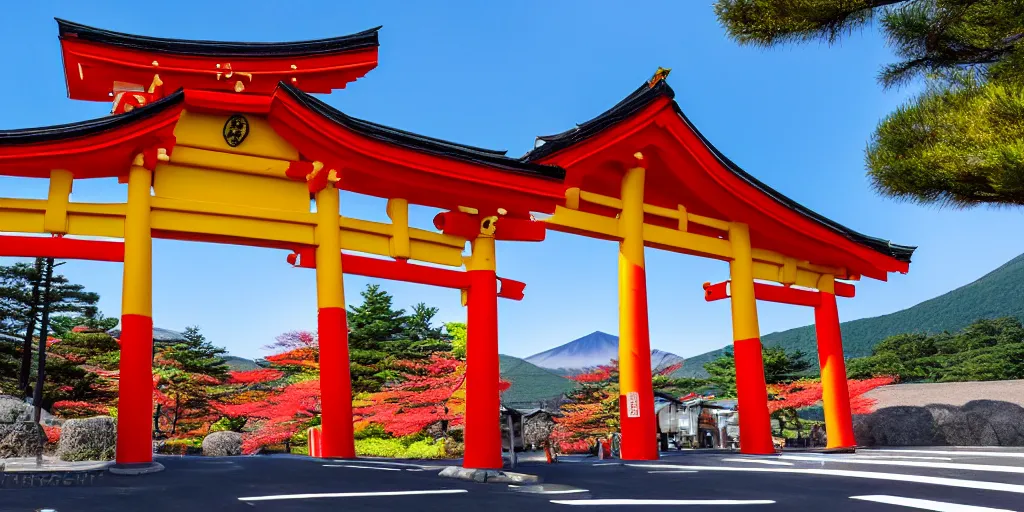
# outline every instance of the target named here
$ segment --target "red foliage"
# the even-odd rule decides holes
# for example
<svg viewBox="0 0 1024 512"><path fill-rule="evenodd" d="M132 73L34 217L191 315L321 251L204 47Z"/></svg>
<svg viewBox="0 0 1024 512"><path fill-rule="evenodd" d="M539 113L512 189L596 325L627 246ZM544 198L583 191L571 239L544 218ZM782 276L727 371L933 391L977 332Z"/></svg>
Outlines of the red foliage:
<svg viewBox="0 0 1024 512"><path fill-rule="evenodd" d="M769 401L768 408L770 413L785 409L797 409L814 405L822 400L822 390L820 381L812 381L802 380L787 384L770 386L770 392L776 395L776 400ZM895 382L895 377L876 377L871 379L853 380L847 380L851 406L854 414L864 414L872 411L875 401L862 396L862 395L875 388Z"/></svg>
<svg viewBox="0 0 1024 512"><path fill-rule="evenodd" d="M319 367L318 362L318 351L316 348L302 347L266 357L267 361L276 366L287 367L298 367L315 369Z"/></svg>
<svg viewBox="0 0 1024 512"><path fill-rule="evenodd" d="M558 447L559 452L563 454L586 454L590 452L591 444L589 440L581 439L580 440L570 441L563 441L559 442Z"/></svg>
<svg viewBox="0 0 1024 512"><path fill-rule="evenodd" d="M261 368L244 371L233 371L229 373L228 384L237 384L246 385L264 383L275 381L280 379L284 376L284 372L279 370L267 368Z"/></svg>
<svg viewBox="0 0 1024 512"><path fill-rule="evenodd" d="M56 444L59 440L61 432L61 427L57 426L46 426L42 426L42 427L46 436L48 444Z"/></svg>
<svg viewBox="0 0 1024 512"><path fill-rule="evenodd" d="M55 402L51 409L55 413L65 417L77 417L86 416L94 414L107 414L108 410L107 406L100 404L96 404L83 401L71 401L66 400Z"/></svg>
<svg viewBox="0 0 1024 512"><path fill-rule="evenodd" d="M664 376L669 376L674 373L678 370L682 368L684 363L683 362L679 362L663 368L655 372L655 375Z"/></svg>
<svg viewBox="0 0 1024 512"><path fill-rule="evenodd" d="M367 400L368 404L355 408L354 413L357 421L379 424L392 435L401 436L416 433L439 421L447 420L450 426L461 424L463 417L456 412L465 400L456 393L464 382L464 363L456 359L449 353L435 353L426 361L403 361L400 365L409 371L404 376L406 380L383 391L371 394ZM498 386L507 389L509 383L505 382Z"/></svg>

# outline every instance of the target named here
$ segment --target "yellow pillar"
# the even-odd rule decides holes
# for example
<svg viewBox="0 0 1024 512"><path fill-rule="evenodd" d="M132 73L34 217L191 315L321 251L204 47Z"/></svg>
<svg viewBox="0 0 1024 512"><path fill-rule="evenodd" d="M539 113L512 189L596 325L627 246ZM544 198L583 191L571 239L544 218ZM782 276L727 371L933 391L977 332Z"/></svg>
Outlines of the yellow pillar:
<svg viewBox="0 0 1024 512"><path fill-rule="evenodd" d="M153 348L152 295L152 241L150 224L152 171L142 167L142 158L140 154L129 171L127 207L124 228L124 241L125 255L123 269L122 311L120 343L120 365L116 458L118 464L152 463L153 388L152 367Z"/></svg>
<svg viewBox="0 0 1024 512"><path fill-rule="evenodd" d="M739 420L741 452L749 454L766 454L774 452L767 402L767 395L754 289L752 256L749 229L746 224L731 223L728 231L734 259L730 262L730 286Z"/></svg>
<svg viewBox="0 0 1024 512"><path fill-rule="evenodd" d="M69 170L56 169L50 171L48 198L46 210L44 217L44 231L56 234L65 234L67 230L67 210L73 183L73 174Z"/></svg>
<svg viewBox="0 0 1024 512"><path fill-rule="evenodd" d="M620 421L622 437L621 458L625 460L654 460L658 458L649 335L643 234L644 218L643 212L645 172L644 167L635 167L627 170L622 180L621 191L622 208L618 223L621 236L618 267L619 299L619 313ZM637 160L641 160L643 155L636 153Z"/></svg>
<svg viewBox="0 0 1024 512"><path fill-rule="evenodd" d="M318 333L320 356L321 407L321 458L355 458L353 433L351 384L347 338L348 331L343 288L343 273L341 264L340 213L340 191L330 183L316 194L317 220L315 235L317 246L315 251L318 306Z"/></svg>

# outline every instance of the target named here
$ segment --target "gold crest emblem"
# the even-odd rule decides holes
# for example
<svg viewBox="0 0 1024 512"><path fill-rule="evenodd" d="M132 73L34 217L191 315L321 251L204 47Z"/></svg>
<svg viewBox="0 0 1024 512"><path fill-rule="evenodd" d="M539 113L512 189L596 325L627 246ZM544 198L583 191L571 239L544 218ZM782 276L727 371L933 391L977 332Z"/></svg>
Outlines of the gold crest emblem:
<svg viewBox="0 0 1024 512"><path fill-rule="evenodd" d="M245 117L239 114L234 114L226 122L223 129L223 136L226 143L231 147L237 147L245 140L249 133L250 129L248 121Z"/></svg>

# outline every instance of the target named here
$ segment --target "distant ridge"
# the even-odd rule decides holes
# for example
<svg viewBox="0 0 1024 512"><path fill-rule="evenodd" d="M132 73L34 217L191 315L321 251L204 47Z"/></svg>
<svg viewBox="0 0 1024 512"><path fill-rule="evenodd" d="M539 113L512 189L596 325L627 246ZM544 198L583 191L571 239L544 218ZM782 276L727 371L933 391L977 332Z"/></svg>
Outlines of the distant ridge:
<svg viewBox="0 0 1024 512"><path fill-rule="evenodd" d="M618 359L618 337L601 331L597 331L552 349L525 358L525 360L535 365L563 375L569 375L584 372L597 366L607 364L613 359ZM652 369L664 368L683 361L682 357L672 353L659 350L652 350Z"/></svg>
<svg viewBox="0 0 1024 512"><path fill-rule="evenodd" d="M906 309L886 315L841 323L845 357L861 357L870 355L873 347L884 338L897 334L912 332L938 333L945 331L958 331L978 319L1014 316L1024 321L1024 253L971 283ZM811 355L812 362L816 351L816 339L813 325L765 335L762 340L765 345L780 346L788 351L801 350ZM687 358L682 369L673 374L678 377L706 377L703 364L717 358L725 352L725 348Z"/></svg>

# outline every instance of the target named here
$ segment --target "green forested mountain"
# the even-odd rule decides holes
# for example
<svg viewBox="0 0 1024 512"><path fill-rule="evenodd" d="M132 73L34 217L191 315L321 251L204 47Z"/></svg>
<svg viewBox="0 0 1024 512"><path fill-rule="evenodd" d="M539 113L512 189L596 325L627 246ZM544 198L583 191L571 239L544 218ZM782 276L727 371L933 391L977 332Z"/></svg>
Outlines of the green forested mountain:
<svg viewBox="0 0 1024 512"><path fill-rule="evenodd" d="M916 332L927 333L956 332L978 319L1012 316L1024 321L1024 253L974 282L904 310L881 316L845 322L841 324L846 357L862 357L871 355L871 349L884 338L898 334ZM814 325L769 334L762 337L763 344L784 347L787 352L801 350L809 354L816 354ZM707 377L702 365L719 357L724 352L724 348L686 359L683 367L674 375L681 377Z"/></svg>
<svg viewBox="0 0 1024 512"><path fill-rule="evenodd" d="M501 378L512 385L502 395L502 401L510 407L526 409L538 407L545 404L557 402L558 398L576 386L574 381L561 376L516 357L501 354L499 357Z"/></svg>

